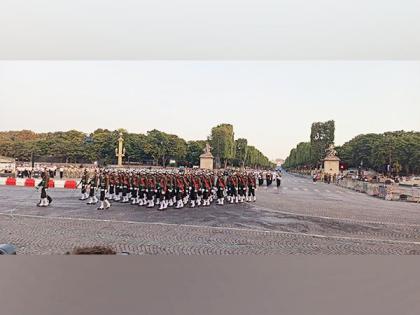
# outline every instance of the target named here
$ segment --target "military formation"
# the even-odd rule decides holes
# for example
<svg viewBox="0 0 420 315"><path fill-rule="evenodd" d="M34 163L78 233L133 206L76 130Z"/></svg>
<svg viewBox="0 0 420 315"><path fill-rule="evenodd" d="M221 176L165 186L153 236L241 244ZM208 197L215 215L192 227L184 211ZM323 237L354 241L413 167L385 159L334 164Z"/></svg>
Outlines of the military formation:
<svg viewBox="0 0 420 315"><path fill-rule="evenodd" d="M86 201L88 205L99 205L98 210L104 210L110 208L112 202L117 202L151 208L156 208L162 211L172 207L178 209L186 207L207 207L214 203L222 207L226 202L232 204L256 201L256 193L258 172L250 171L222 171L188 170L183 171L162 169L153 170L145 169L135 170L123 169L97 169L92 172L85 170L79 184L82 196L79 200Z"/></svg>

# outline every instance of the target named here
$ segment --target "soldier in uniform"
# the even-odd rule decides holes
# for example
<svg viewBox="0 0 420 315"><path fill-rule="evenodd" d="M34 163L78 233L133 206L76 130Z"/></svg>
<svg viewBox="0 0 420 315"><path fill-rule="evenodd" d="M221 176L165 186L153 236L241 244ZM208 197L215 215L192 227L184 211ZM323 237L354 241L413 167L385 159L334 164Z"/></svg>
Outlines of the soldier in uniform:
<svg viewBox="0 0 420 315"><path fill-rule="evenodd" d="M261 186L262 186L264 182L263 174L264 173L260 172L258 174L258 185Z"/></svg>
<svg viewBox="0 0 420 315"><path fill-rule="evenodd" d="M115 175L112 171L109 175L109 186L108 199L114 200L115 196L115 183L116 183L115 179Z"/></svg>
<svg viewBox="0 0 420 315"><path fill-rule="evenodd" d="M41 177L42 179L40 183L38 184L37 189L40 187L41 187L41 192L40 201L37 205L37 206L42 207L48 207L52 201L52 199L47 193L49 182L50 177L49 176L46 170L42 173Z"/></svg>
<svg viewBox="0 0 420 315"><path fill-rule="evenodd" d="M197 205L198 206L197 202L198 196L198 192L201 188L201 183L198 177L196 176L191 176L190 191L190 196L191 208L193 208Z"/></svg>
<svg viewBox="0 0 420 315"><path fill-rule="evenodd" d="M79 187L81 184L81 193L82 195L80 199L78 200L83 200L81 201L88 199L88 194L87 190L89 175L87 169L84 169L84 171L81 180L78 185Z"/></svg>
<svg viewBox="0 0 420 315"><path fill-rule="evenodd" d="M205 175L203 175L201 179L202 179L203 187L203 206L210 206L210 202L211 186L209 177Z"/></svg>
<svg viewBox="0 0 420 315"><path fill-rule="evenodd" d="M224 205L224 193L226 185L225 182L224 177L222 173L219 173L217 177L216 185L217 193L217 204L220 205Z"/></svg>
<svg viewBox="0 0 420 315"><path fill-rule="evenodd" d="M248 196L247 201L251 202L252 201L256 202L256 197L255 193L256 187L256 178L255 174L250 173L248 176Z"/></svg>
<svg viewBox="0 0 420 315"><path fill-rule="evenodd" d="M99 210L109 209L111 206L110 202L108 201L107 194L109 187L109 175L105 171L100 174L99 179L100 199L100 207L98 207L98 211ZM106 205L105 209L104 206L104 205Z"/></svg>
<svg viewBox="0 0 420 315"><path fill-rule="evenodd" d="M138 203L138 176L135 174L131 174L131 201L132 205L136 205L134 204Z"/></svg>
<svg viewBox="0 0 420 315"><path fill-rule="evenodd" d="M176 208L179 209L184 207L183 198L183 196L185 192L185 188L183 179L178 175L177 176L175 182L176 200Z"/></svg>
<svg viewBox="0 0 420 315"><path fill-rule="evenodd" d="M160 179L159 188L160 186L160 205L159 210L162 211L167 209L169 203L168 199L168 195L167 178L165 175L162 175Z"/></svg>
<svg viewBox="0 0 420 315"><path fill-rule="evenodd" d="M277 174L276 180L277 188L279 188L281 184L281 174L279 171Z"/></svg>
<svg viewBox="0 0 420 315"><path fill-rule="evenodd" d="M156 184L155 179L153 175L149 175L148 179L147 180L147 207L149 208L153 208L155 205L154 200L155 196Z"/></svg>
<svg viewBox="0 0 420 315"><path fill-rule="evenodd" d="M144 174L140 174L139 177L139 200L138 205L141 206L146 205L146 200L147 196L146 191L146 178Z"/></svg>
<svg viewBox="0 0 420 315"><path fill-rule="evenodd" d="M89 187L89 201L86 203L89 205L94 205L98 203L98 198L97 200L96 192L98 185L98 173L96 169L94 172L94 173L89 182L88 189Z"/></svg>

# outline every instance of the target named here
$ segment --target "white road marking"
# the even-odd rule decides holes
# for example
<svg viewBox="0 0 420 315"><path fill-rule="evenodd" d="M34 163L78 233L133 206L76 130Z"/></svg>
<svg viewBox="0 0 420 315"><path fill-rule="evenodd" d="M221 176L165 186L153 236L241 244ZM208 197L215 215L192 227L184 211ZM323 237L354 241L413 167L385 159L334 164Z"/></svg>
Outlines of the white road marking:
<svg viewBox="0 0 420 315"><path fill-rule="evenodd" d="M113 223L119 223L141 225L171 226L176 227L185 227L205 229L220 230L244 231L268 234L291 235L317 238L324 239L349 240L352 241L365 242L392 243L412 245L420 245L420 242L416 241L406 241L387 239L381 239L361 238L345 236L329 236L318 234L295 232L276 231L252 229L248 228L219 227L207 226L168 223L152 222L123 221L114 220L96 219L61 217L50 217L35 215L29 215L15 214L14 217L22 217L49 220L60 220L79 221L90 222ZM2 213L0 211L0 215L10 216L10 214Z"/></svg>

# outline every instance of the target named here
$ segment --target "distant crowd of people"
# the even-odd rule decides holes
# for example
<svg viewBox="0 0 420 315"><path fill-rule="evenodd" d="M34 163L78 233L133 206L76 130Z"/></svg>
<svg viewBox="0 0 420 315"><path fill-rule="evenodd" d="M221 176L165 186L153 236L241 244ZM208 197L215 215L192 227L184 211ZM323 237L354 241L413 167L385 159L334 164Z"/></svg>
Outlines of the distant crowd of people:
<svg viewBox="0 0 420 315"><path fill-rule="evenodd" d="M16 178L41 178L43 172L47 171L50 178L55 179L78 179L82 177L85 168L81 166L73 166L75 165L64 167L65 166L43 165L38 165L34 168L28 167L16 167ZM88 169L94 169L92 166Z"/></svg>

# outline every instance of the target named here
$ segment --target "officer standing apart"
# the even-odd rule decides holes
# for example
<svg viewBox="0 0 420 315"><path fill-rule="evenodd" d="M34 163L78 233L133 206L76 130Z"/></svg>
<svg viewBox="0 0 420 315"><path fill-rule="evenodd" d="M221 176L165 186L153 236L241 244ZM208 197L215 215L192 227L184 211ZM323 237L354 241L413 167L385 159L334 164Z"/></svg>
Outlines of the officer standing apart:
<svg viewBox="0 0 420 315"><path fill-rule="evenodd" d="M40 182L36 188L39 189L41 186L41 191L40 202L36 205L39 207L48 207L52 201L52 199L47 193L49 181L49 176L47 170L44 170L44 171L41 176L42 178L41 182Z"/></svg>

